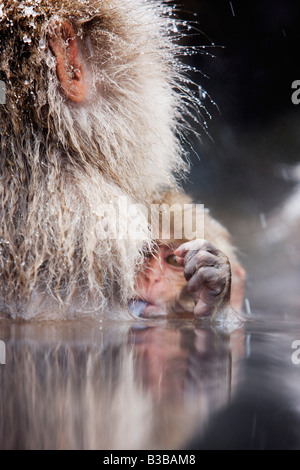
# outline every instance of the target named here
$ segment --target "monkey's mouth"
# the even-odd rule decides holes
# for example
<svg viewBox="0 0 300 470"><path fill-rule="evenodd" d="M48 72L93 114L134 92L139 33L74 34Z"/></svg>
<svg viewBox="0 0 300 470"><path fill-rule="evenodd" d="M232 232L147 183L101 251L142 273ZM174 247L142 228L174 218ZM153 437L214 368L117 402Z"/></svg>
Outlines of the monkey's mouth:
<svg viewBox="0 0 300 470"><path fill-rule="evenodd" d="M152 318L165 317L166 313L166 311L161 307L145 301L140 299L131 299L128 303L128 308L130 312L134 317L141 318Z"/></svg>
<svg viewBox="0 0 300 470"><path fill-rule="evenodd" d="M143 312L149 304L146 302L142 300L133 299L128 302L128 308L131 314L135 316L136 317L141 317L143 313Z"/></svg>

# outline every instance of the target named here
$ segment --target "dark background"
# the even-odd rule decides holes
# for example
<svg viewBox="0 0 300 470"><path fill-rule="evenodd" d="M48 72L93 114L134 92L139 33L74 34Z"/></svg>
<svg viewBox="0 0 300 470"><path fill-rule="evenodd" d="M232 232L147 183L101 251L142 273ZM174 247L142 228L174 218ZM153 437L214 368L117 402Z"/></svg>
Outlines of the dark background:
<svg viewBox="0 0 300 470"><path fill-rule="evenodd" d="M196 27L203 32L195 31L184 41L190 45L208 45L212 42L219 46L205 50L214 54L214 58L203 54L193 55L190 60L191 65L196 66L202 73L192 75L193 80L200 84L217 104L220 111L211 104L208 98L203 102L212 116L212 120L207 119L210 135L214 141L209 140L201 129L202 145L195 144L201 161L197 161L197 157L193 155L192 191L209 205L217 203L220 195L226 196L234 204L242 197L246 211L267 210L279 201L283 191L289 190L289 185L282 182L274 168L277 163L297 163L300 140L297 125L300 118L300 108L292 104L291 99L292 92L291 85L293 81L300 78L299 64L300 60L300 2L281 0L266 1L233 1L234 17L229 0L185 0L180 3L180 16L190 21L198 21ZM237 194L239 199L235 201Z"/></svg>
<svg viewBox="0 0 300 470"><path fill-rule="evenodd" d="M196 26L183 41L187 45L210 46L213 42L216 47L210 47L189 58L190 65L198 69L199 73L190 72L191 78L208 92L211 99L206 98L203 102L212 118L206 117L209 135L199 126L201 142L191 136L191 141L195 151L190 154L193 165L190 180L186 185L186 190L193 195L196 201L204 203L218 219L224 223L233 235L235 242L243 252L243 259L249 274L248 285L255 285L255 292L252 296L255 302L258 285L257 273L261 271L259 263L271 263L269 273L265 272L264 279L271 282L264 287L264 302L257 302L257 309L263 305L267 310L271 304L266 299L273 297L271 285L275 271L280 270L285 260L288 273L290 264L286 259L285 246L276 247L277 259L275 266L271 250L267 259L262 259L262 253L267 255L268 243L262 252L258 254L257 243L267 224L275 223L273 215L285 202L297 184L288 177L289 166L298 164L300 145L299 127L300 121L300 107L291 102L293 81L300 79L300 2L288 0L232 1L222 0L183 0L178 3L180 17ZM300 279L300 269L297 264L297 270L292 269L289 273L294 284L296 275ZM297 232L288 243L299 253L299 245L295 247ZM281 285L278 279L276 289ZM212 104L211 100L217 103L217 107ZM213 56L204 53L209 51ZM262 216L266 223L262 224Z"/></svg>

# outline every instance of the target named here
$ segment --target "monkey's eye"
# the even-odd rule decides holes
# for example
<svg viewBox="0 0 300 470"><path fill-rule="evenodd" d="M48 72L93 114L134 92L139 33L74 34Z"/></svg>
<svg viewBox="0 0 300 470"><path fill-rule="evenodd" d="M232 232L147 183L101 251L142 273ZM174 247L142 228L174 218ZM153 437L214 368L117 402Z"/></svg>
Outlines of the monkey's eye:
<svg viewBox="0 0 300 470"><path fill-rule="evenodd" d="M172 254L167 257L166 257L165 261L172 266L177 267L183 267L177 262L176 255L174 254Z"/></svg>

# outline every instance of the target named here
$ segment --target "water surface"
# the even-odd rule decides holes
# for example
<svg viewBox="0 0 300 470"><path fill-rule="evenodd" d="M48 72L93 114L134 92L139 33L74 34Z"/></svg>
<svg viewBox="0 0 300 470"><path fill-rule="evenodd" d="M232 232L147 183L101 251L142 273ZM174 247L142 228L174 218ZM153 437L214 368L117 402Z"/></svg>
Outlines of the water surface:
<svg viewBox="0 0 300 470"><path fill-rule="evenodd" d="M297 415L300 403L300 366L292 363L292 342L300 338L300 326L292 320L281 322L267 318L263 321L253 320L230 334L212 327L197 325L191 321L166 322L100 323L93 321L27 324L0 323L0 337L6 348L6 364L0 364L0 448L5 449L156 449L263 447L268 446L297 447Z"/></svg>

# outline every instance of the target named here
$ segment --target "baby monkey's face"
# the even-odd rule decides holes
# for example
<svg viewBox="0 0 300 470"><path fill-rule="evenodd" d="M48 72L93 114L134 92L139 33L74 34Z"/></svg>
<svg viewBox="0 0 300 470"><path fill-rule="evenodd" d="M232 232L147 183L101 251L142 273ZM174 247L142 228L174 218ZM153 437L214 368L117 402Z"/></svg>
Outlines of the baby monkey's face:
<svg viewBox="0 0 300 470"><path fill-rule="evenodd" d="M191 314L198 318L213 318L217 312L228 312L233 310L230 306L231 282L231 267L228 257L211 243L203 239L196 239L179 245L169 244L162 244L158 246L156 254L150 255L141 273L137 276L136 285L136 297L130 302L129 307L132 313L137 316L154 317L165 315L179 315Z"/></svg>
<svg viewBox="0 0 300 470"><path fill-rule="evenodd" d="M184 268L182 263L180 263L180 259L176 257L175 252L178 246L169 244L159 246L156 253L150 256L137 279L136 284L136 289L137 297L146 303L146 307L143 311L143 316L156 316L166 315L168 308L180 294L182 290L187 283L184 276Z"/></svg>

